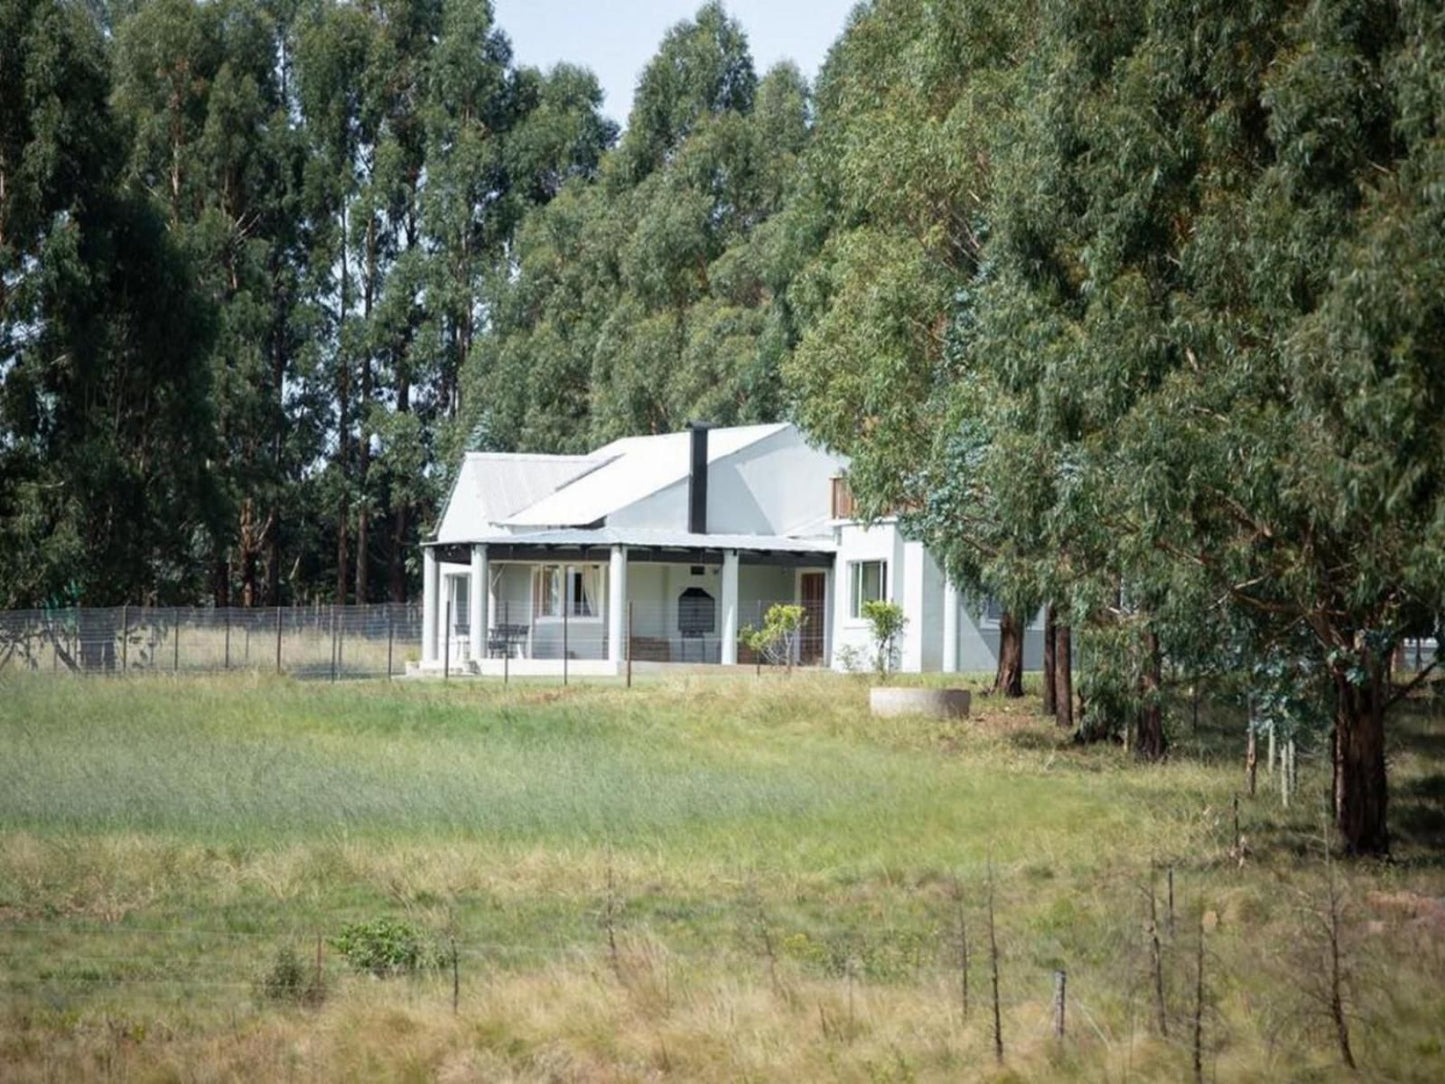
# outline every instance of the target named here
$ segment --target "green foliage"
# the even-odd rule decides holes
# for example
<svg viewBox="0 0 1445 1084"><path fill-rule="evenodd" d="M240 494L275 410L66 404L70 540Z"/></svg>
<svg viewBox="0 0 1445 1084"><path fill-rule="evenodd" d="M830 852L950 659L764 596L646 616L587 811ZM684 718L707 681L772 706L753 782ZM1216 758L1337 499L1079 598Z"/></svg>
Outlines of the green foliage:
<svg viewBox="0 0 1445 1084"><path fill-rule="evenodd" d="M746 626L739 633L739 640L771 664L791 667L796 659L802 631L808 620L807 612L802 605L776 603L766 611L762 627Z"/></svg>
<svg viewBox="0 0 1445 1084"><path fill-rule="evenodd" d="M424 933L411 924L381 917L370 922L348 924L329 942L355 970L381 977L406 974L437 964L441 957Z"/></svg>
<svg viewBox="0 0 1445 1084"><path fill-rule="evenodd" d="M1430 5L1321 3L1027 5L1006 10L882 0L856 17L825 69L807 174L787 212L808 261L788 289L803 335L784 369L800 421L853 458L849 476L865 516L899 509L968 594L992 593L1014 610L1052 598L1094 674L1084 676L1085 730L1113 732L1151 707L1165 665L1216 673L1242 659L1305 676L1292 685L1344 734L1339 828L1351 850L1385 850L1383 713L1390 703L1388 652L1408 630L1430 629L1444 608L1439 350L1442 230L1439 69L1445 26Z"/></svg>
<svg viewBox="0 0 1445 1084"><path fill-rule="evenodd" d="M507 248L526 209L595 174L617 128L600 115L601 92L591 74L564 64L545 74L516 66L488 3L436 0L412 4L169 0L115 6L7 1L0 8L0 413L0 541L15 558L0 578L0 605L34 604L72 576L90 605L142 600L259 604L328 596L338 601L408 595L415 551L457 448L448 422L461 411L460 377L478 341L477 320L507 278Z"/></svg>
<svg viewBox="0 0 1445 1084"><path fill-rule="evenodd" d="M313 969L308 969L290 946L284 946L278 950L271 966L258 983L258 994L262 1000L288 1005L315 1007L325 1001L326 993L324 979Z"/></svg>
<svg viewBox="0 0 1445 1084"><path fill-rule="evenodd" d="M500 447L577 452L621 436L674 429L698 417L722 424L777 420L783 410L777 371L793 340L791 312L781 298L790 276L789 249L775 222L797 177L797 162L809 139L810 96L806 82L792 65L780 65L757 80L741 29L714 3L673 28L642 76L627 134L617 149L602 159L597 179L578 178L563 185L556 199L527 213L518 230L512 276L502 286L489 334L487 355L461 374L467 403L459 426L468 433L482 427Z"/></svg>
<svg viewBox="0 0 1445 1084"><path fill-rule="evenodd" d="M882 599L865 601L862 606L862 615L867 621L874 652L874 666L881 680L886 680L891 671L897 668L900 645L899 640L907 623L903 607L897 603Z"/></svg>

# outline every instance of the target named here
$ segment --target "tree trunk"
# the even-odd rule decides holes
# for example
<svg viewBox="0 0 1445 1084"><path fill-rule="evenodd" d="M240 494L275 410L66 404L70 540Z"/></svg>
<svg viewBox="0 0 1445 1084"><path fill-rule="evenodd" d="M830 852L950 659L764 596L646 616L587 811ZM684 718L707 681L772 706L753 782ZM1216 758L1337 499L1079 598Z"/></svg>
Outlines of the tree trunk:
<svg viewBox="0 0 1445 1084"><path fill-rule="evenodd" d="M1367 684L1353 685L1345 674L1336 674L1335 765L1337 828L1346 852L1352 855L1385 856L1390 852L1387 825L1387 784L1384 739L1384 705L1389 683L1383 665L1372 661Z"/></svg>
<svg viewBox="0 0 1445 1084"><path fill-rule="evenodd" d="M212 567L214 605L218 608L230 607L230 573L229 562L226 555L218 549L214 552Z"/></svg>
<svg viewBox="0 0 1445 1084"><path fill-rule="evenodd" d="M358 480L357 525L355 556L355 602L362 605L367 601L369 558L368 550L369 510L368 478L370 462L369 408L372 394L372 360L368 346L361 353L361 374L357 411L359 436L358 447ZM366 249L366 274L363 290L363 319L369 329L372 315L373 300L377 288L378 262L375 214L368 218Z"/></svg>
<svg viewBox="0 0 1445 1084"><path fill-rule="evenodd" d="M369 519L366 499L364 497L358 502L357 515L357 529L355 559L355 603L364 604L367 600L368 534ZM365 467L363 464L363 484Z"/></svg>
<svg viewBox="0 0 1445 1084"><path fill-rule="evenodd" d="M1001 616L999 626L999 650L998 665L993 692L1012 698L1023 697L1023 625L1013 613L1005 611Z"/></svg>
<svg viewBox="0 0 1445 1084"><path fill-rule="evenodd" d="M405 561L405 551L407 539L407 504L402 500L394 509L391 549L389 557L389 587L390 601L397 603L406 602Z"/></svg>
<svg viewBox="0 0 1445 1084"><path fill-rule="evenodd" d="M1056 723L1061 729L1074 729L1074 700L1072 679L1071 630L1066 623L1058 623L1055 630L1054 654L1055 658L1054 678Z"/></svg>
<svg viewBox="0 0 1445 1084"><path fill-rule="evenodd" d="M408 535L408 502L405 496L398 496L393 489L390 499L395 502L392 514L392 536L388 560L389 598L392 603L401 603L407 601L406 590L405 561ZM400 371L397 378L396 403L395 410L398 415L409 413L409 380L405 372ZM403 369L399 363L396 368Z"/></svg>
<svg viewBox="0 0 1445 1084"><path fill-rule="evenodd" d="M347 602L348 579L349 474L350 402L349 362L345 354L345 324L350 311L349 275L347 241L347 216L344 203L340 215L341 238L340 279L340 303L337 324L337 394L338 416L336 461L339 487L337 518L337 571L335 603L343 606Z"/></svg>
<svg viewBox="0 0 1445 1084"><path fill-rule="evenodd" d="M1056 664L1055 654L1056 638L1056 608L1051 604L1047 607L1044 633L1042 667L1042 709L1045 714L1052 715L1056 714L1055 676Z"/></svg>
<svg viewBox="0 0 1445 1084"><path fill-rule="evenodd" d="M1163 760L1166 754L1166 741L1163 723L1163 711L1160 691L1162 683L1160 650L1157 634L1150 629L1144 636L1145 657L1143 673L1140 680L1140 694L1143 702L1138 715L1138 727L1135 751L1139 759L1153 761Z"/></svg>

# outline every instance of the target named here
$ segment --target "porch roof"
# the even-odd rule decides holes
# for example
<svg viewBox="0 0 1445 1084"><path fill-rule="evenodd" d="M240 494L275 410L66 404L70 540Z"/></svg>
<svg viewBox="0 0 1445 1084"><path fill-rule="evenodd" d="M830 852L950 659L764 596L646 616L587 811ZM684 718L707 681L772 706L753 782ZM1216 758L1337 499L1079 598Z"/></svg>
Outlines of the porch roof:
<svg viewBox="0 0 1445 1084"><path fill-rule="evenodd" d="M482 543L500 550L545 552L554 550L581 551L623 545L630 549L680 553L719 553L725 550L735 550L755 557L770 554L785 556L793 562L805 557L817 558L820 563L831 564L838 548L830 537L800 537L769 535L696 533L650 528L602 527L593 529L559 529L522 533L493 532L475 539L423 543L446 550L460 550L474 543Z"/></svg>

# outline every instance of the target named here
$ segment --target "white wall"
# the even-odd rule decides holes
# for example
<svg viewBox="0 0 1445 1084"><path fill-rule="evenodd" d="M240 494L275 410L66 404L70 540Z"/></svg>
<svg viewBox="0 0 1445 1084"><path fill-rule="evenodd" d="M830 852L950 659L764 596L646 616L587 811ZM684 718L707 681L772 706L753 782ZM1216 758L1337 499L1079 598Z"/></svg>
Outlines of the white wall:
<svg viewBox="0 0 1445 1084"><path fill-rule="evenodd" d="M829 516L831 495L830 480L841 470L841 459L808 446L796 430L789 428L710 464L708 487L708 532L718 534L787 534L813 524L820 528ZM687 526L687 481L686 477L606 517L608 527L634 527L685 530Z"/></svg>
<svg viewBox="0 0 1445 1084"><path fill-rule="evenodd" d="M881 560L887 563L886 595L891 600L904 605L903 540L895 525L890 522L867 527L847 522L837 528L838 551L834 571L835 606L832 645L832 665L840 669L850 651L856 654L858 663L865 667L872 666L872 650L867 621L850 617L852 572L849 565L858 561Z"/></svg>
<svg viewBox="0 0 1445 1084"><path fill-rule="evenodd" d="M907 621L900 654L903 671L935 672L941 670L945 596L945 579L936 561L920 544L907 541L893 522L887 521L870 527L844 522L835 530L839 548L835 568L835 604L833 626L833 667L842 668L840 649L854 649L861 665L872 665L872 649L866 621L849 617L851 594L851 562L880 559L888 562L888 598L904 607ZM960 598L958 630L958 670L990 672L997 668L998 623L984 618ZM1042 610L1025 631L1024 669L1038 671L1042 663L1043 617Z"/></svg>
<svg viewBox="0 0 1445 1084"><path fill-rule="evenodd" d="M724 476L729 479L720 494L727 492L734 479L749 491L753 502L767 524L766 533L785 535L812 526L821 527L831 514L831 479L842 471L844 461L840 458L809 446L796 429L791 427L730 457ZM727 504L714 504L711 475L709 485L709 530L724 530L729 514ZM718 517L719 527L712 526L715 513Z"/></svg>

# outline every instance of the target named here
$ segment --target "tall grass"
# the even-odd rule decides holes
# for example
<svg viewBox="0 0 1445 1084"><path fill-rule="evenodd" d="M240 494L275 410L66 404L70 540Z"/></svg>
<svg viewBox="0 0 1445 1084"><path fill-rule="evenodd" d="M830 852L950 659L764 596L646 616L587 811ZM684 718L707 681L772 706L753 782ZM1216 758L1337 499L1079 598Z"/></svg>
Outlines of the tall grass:
<svg viewBox="0 0 1445 1084"><path fill-rule="evenodd" d="M320 686L256 676L8 682L0 693L0 984L0 1076L151 1075L537 1079L954 1078L991 1073L982 970L975 970L975 1012L964 1022L957 1005L952 892L960 884L977 943L986 868L996 875L1009 1070L1036 1079L1178 1079L1188 1071L1188 1045L1149 1032L1145 888L1175 868L1179 930L1208 918L1208 1061L1218 1077L1328 1078L1336 1059L1307 987L1319 974L1318 905L1326 878L1320 812L1328 781L1324 765L1305 758L1301 799L1288 811L1266 796L1243 804L1244 860L1233 854L1232 798L1241 781L1239 719L1222 709L1179 731L1171 764L1136 767L1116 747L1074 748L1026 703L976 700L977 718L961 723L870 719L862 683L828 675L661 680L630 690L613 685L387 684ZM1396 729L1392 756L1401 860L1392 866L1334 867L1347 895L1356 1041L1366 1070L1395 1079L1437 1079L1445 1065L1445 954L1424 900L1445 894L1439 821L1441 720L1415 714ZM462 946L462 1012L453 1019L446 976L379 982L352 977L327 953L333 998L315 1013L257 1006L251 988L279 946L302 956L348 921L393 915ZM1183 1029L1194 950L1165 939L1169 1009ZM1070 970L1070 1037L1061 1047L1047 1038L1053 968ZM615 914L621 961L610 966L601 915Z"/></svg>

